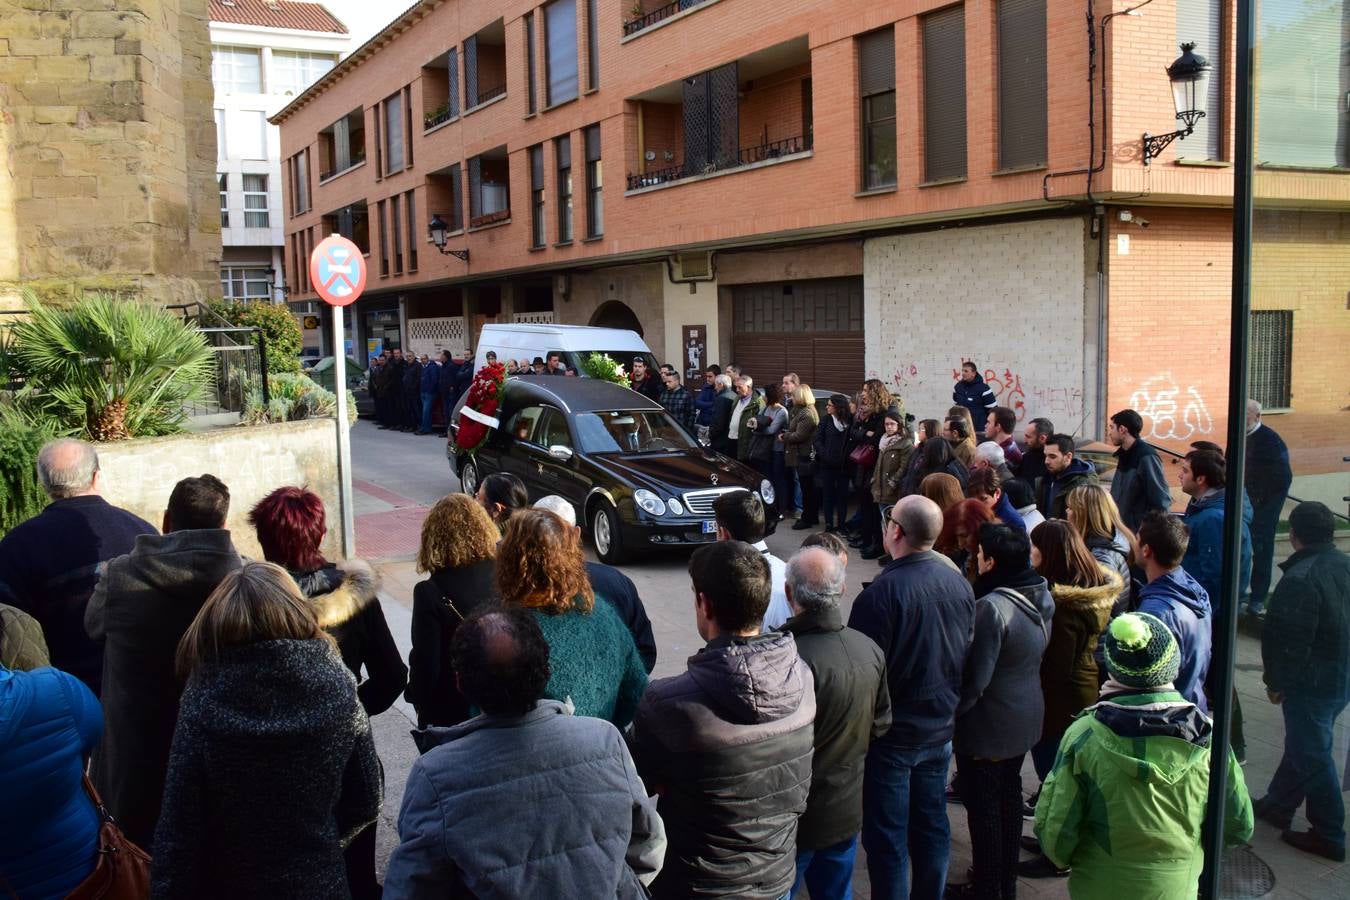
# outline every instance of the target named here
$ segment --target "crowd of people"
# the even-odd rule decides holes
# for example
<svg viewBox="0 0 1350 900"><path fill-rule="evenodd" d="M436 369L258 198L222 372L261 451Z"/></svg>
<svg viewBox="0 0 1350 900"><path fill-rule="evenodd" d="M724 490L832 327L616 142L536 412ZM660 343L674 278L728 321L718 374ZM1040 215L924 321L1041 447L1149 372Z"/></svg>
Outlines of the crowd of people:
<svg viewBox="0 0 1350 900"><path fill-rule="evenodd" d="M856 398L832 394L820 419L811 388L791 375L758 391L745 373L714 369L686 412L691 430L775 480L779 506L800 504L794 529L812 531L786 561L768 549L766 505L750 491L725 492L714 504L716 537L690 556L691 616L704 645L675 677L650 680L658 650L641 596L622 571L585 559L574 506L557 495L531 501L520 479L501 472L435 503L422 526L407 664L385 622L371 565L325 558L326 509L309 489L279 486L248 511L262 560L241 558L226 526L230 489L211 474L174 485L159 529L103 499L95 448L67 438L43 447L37 471L53 502L0 541L0 792L11 802L0 830L0 883L18 899L67 897L101 865L99 802L150 857L154 897L627 897L849 898L859 843L875 898L1013 898L1020 877L1068 877L1071 896L1179 897L1195 893L1213 740L1211 632L1221 577L1225 465L1221 447L1193 449L1178 471L1190 508L1174 516L1163 468L1131 409L1110 419L1119 469L1109 488L1046 418L1031 419L1017 444L1013 411L998 407L969 364L946 418L915 421L880 381L868 380ZM1254 807L1244 784L1239 724L1229 758L1223 839L1231 847L1251 837L1254 816L1278 825L1289 845L1331 859L1344 859L1344 816L1329 734L1350 696L1350 558L1334 547L1331 510L1309 501L1288 516L1294 553L1272 595L1247 601L1264 612L1264 681L1286 719L1284 759ZM376 881L374 832L385 784L369 721L403 695L416 711L418 759L409 774L384 884ZM951 799L965 805L973 860L965 879L949 881ZM850 546L884 565L843 614ZM1244 543L1243 572L1257 568L1266 546L1254 534ZM677 373L662 369L657 400L685 390ZM1022 770L1029 755L1039 788L1026 798ZM1291 831L1290 819L1305 803L1311 831Z"/></svg>

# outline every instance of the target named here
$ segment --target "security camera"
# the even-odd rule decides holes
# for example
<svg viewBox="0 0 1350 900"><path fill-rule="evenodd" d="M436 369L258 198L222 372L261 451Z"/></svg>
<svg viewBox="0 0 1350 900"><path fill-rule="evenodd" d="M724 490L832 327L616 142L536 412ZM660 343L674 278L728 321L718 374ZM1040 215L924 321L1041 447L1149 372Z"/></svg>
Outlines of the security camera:
<svg viewBox="0 0 1350 900"><path fill-rule="evenodd" d="M1135 216L1134 222L1142 228L1146 229L1150 226L1150 222L1148 220L1136 217Z"/></svg>

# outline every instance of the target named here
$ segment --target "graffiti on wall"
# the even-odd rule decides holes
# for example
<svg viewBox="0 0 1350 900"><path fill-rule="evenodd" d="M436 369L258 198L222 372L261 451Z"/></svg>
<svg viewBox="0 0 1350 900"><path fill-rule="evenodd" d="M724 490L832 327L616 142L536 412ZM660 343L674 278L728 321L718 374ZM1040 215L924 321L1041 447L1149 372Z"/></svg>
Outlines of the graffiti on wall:
<svg viewBox="0 0 1350 900"><path fill-rule="evenodd" d="M1144 420L1143 436L1156 440L1186 441L1211 432L1213 428L1213 419L1198 388L1194 384L1182 389L1169 371L1146 379L1130 396L1130 407L1136 410Z"/></svg>

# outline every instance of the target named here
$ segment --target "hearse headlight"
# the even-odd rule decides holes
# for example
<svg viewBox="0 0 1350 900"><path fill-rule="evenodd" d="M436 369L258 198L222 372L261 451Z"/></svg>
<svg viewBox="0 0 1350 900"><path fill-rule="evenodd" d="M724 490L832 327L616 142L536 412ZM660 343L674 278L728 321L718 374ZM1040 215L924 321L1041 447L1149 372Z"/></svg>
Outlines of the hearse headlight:
<svg viewBox="0 0 1350 900"><path fill-rule="evenodd" d="M763 501L767 506L775 503L776 496L773 485L768 479L763 479L760 485L760 494Z"/></svg>
<svg viewBox="0 0 1350 900"><path fill-rule="evenodd" d="M666 503L654 493L644 489L638 489L634 495L635 502L641 509L654 516L664 515L666 511Z"/></svg>

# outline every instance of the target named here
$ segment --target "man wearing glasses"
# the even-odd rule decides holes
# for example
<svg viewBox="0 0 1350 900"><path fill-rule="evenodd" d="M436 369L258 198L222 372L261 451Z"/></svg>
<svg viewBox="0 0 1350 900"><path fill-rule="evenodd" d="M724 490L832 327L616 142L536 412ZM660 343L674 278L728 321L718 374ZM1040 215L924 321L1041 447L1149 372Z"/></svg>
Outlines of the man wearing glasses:
<svg viewBox="0 0 1350 900"><path fill-rule="evenodd" d="M883 545L893 560L854 602L848 625L874 640L885 657L893 717L888 733L871 744L865 764L863 842L867 855L872 897L939 900L943 895L950 854L950 836L945 799L946 778L951 758L955 711L960 697L964 664L973 633L974 595L969 582L946 557L932 550L943 525L943 512L928 498L912 495L883 510ZM908 869L914 868L911 891Z"/></svg>

